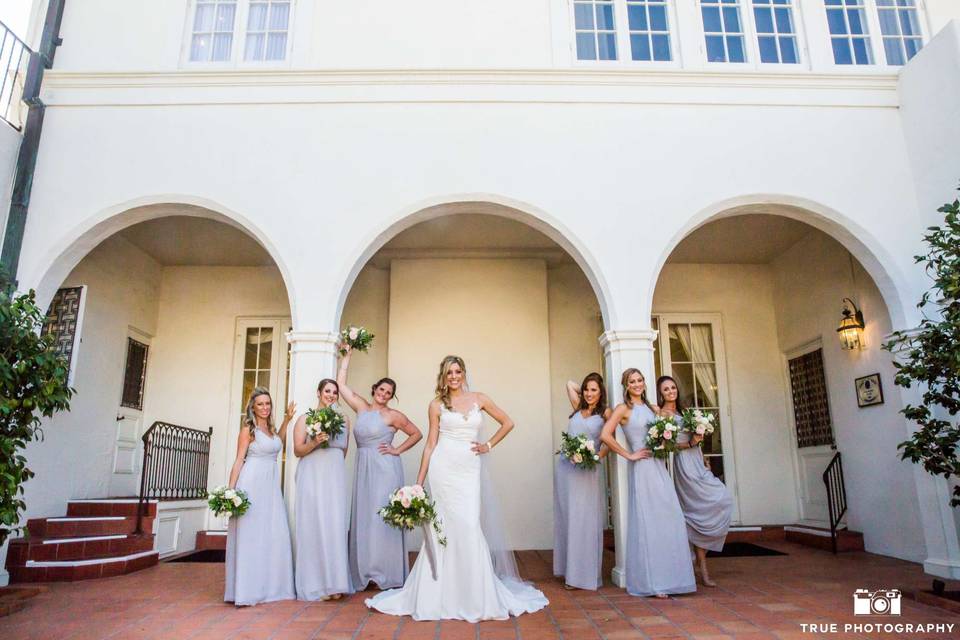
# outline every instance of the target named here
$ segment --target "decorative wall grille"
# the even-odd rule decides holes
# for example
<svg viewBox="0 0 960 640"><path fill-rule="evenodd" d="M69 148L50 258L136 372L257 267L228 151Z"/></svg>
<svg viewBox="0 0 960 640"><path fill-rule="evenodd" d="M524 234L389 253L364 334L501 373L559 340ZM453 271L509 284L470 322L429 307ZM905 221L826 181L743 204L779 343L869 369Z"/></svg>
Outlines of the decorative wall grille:
<svg viewBox="0 0 960 640"><path fill-rule="evenodd" d="M77 329L80 318L82 287L70 287L59 289L52 300L46 316L42 331L42 335L52 335L54 339L54 347L57 352L66 359L67 363L71 363L77 337Z"/></svg>
<svg viewBox="0 0 960 640"><path fill-rule="evenodd" d="M789 360L789 368L798 448L822 445L830 445L834 443L821 348L811 352Z"/></svg>
<svg viewBox="0 0 960 640"><path fill-rule="evenodd" d="M138 410L142 409L145 378L148 350L148 345L128 337L128 343L122 393L121 406L132 408Z"/></svg>

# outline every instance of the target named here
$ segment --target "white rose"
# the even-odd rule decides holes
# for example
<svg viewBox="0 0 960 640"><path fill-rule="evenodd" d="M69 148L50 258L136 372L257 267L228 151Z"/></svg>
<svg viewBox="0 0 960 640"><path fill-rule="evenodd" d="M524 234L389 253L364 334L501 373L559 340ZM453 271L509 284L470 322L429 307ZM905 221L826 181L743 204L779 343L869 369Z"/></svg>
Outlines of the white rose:
<svg viewBox="0 0 960 640"><path fill-rule="evenodd" d="M582 455L578 453L571 458L574 463L576 464L580 464L583 460Z"/></svg>
<svg viewBox="0 0 960 640"><path fill-rule="evenodd" d="M595 446L593 441L591 440L587 440L585 444L586 449L591 452L595 452Z"/></svg>
<svg viewBox="0 0 960 640"><path fill-rule="evenodd" d="M599 455L594 455L593 458L595 461L599 461L600 460Z"/></svg>
<svg viewBox="0 0 960 640"><path fill-rule="evenodd" d="M359 331L356 327L352 327L349 331L349 339L352 340L356 340L359 336Z"/></svg>
<svg viewBox="0 0 960 640"><path fill-rule="evenodd" d="M232 499L232 503L237 507L241 506L241 505L243 501L239 496L234 496Z"/></svg>
<svg viewBox="0 0 960 640"><path fill-rule="evenodd" d="M698 424L695 431L697 435L704 435L704 434L706 430L705 426L701 424Z"/></svg>
<svg viewBox="0 0 960 640"><path fill-rule="evenodd" d="M236 492L232 489L228 489L223 493L224 497L228 499L232 499L236 496Z"/></svg>

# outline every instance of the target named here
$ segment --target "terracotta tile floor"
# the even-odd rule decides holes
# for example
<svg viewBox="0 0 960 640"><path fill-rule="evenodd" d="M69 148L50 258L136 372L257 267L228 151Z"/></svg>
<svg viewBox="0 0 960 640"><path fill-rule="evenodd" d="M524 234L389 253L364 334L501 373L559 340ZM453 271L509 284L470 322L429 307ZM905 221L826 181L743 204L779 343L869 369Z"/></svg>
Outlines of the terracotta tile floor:
<svg viewBox="0 0 960 640"><path fill-rule="evenodd" d="M633 597L610 585L597 592L567 591L551 576L549 551L520 553L521 573L538 584L552 602L546 610L519 618L473 625L460 622L420 622L370 612L363 604L364 593L337 602L307 603L288 601L241 609L222 603L223 564L169 563L126 576L69 584L51 584L48 591L30 600L25 609L0 620L0 639L26 638L72 640L91 638L222 639L364 638L377 639L435 638L496 640L500 639L673 638L717 639L726 638L959 638L960 616L903 598L901 617L853 618L852 593L857 588L898 588L905 592L929 588L930 580L917 565L865 553L832 554L784 542L763 542L766 546L788 552L787 556L713 559L712 570L721 587L667 600ZM955 624L954 633L910 634L843 634L843 623L885 622ZM837 623L841 632L824 635L802 631L799 623Z"/></svg>

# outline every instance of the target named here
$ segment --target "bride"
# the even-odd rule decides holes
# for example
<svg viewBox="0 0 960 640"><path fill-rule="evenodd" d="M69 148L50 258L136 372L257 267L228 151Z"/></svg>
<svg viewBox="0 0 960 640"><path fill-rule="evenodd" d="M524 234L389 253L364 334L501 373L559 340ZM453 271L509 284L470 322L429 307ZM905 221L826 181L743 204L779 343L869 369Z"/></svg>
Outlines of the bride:
<svg viewBox="0 0 960 640"><path fill-rule="evenodd" d="M487 537L503 535L481 520L481 507L488 513L491 505L483 485L481 456L489 453L515 426L509 417L485 394L466 391L466 368L462 359L456 356L447 356L440 365L435 398L429 406L429 433L416 483L422 486L429 468L431 494L442 522L446 546L439 545L432 530L437 575L435 580L426 551L422 549L403 587L383 592L366 600L367 606L388 614L412 616L416 620L460 619L471 622L506 618L540 610L549 603L544 595L531 585L520 581L511 552L505 549L491 549ZM486 412L501 425L491 439L484 443L477 442L482 419L481 410Z"/></svg>

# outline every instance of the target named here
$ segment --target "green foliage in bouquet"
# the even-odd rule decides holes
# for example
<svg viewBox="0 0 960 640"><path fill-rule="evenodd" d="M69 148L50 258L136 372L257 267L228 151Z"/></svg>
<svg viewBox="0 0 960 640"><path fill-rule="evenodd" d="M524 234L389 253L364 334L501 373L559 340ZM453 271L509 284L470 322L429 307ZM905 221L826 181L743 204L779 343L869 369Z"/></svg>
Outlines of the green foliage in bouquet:
<svg viewBox="0 0 960 640"><path fill-rule="evenodd" d="M340 335L341 343L350 346L352 350L362 352L367 352L375 336L363 327L357 327L352 325L341 331ZM345 354L346 350L340 348L341 355Z"/></svg>
<svg viewBox="0 0 960 640"><path fill-rule="evenodd" d="M646 442L647 448L651 450L654 456L659 459L664 459L668 458L670 453L676 451L676 435L679 428L673 419L662 416L658 416L648 424L648 434Z"/></svg>
<svg viewBox="0 0 960 640"><path fill-rule="evenodd" d="M320 444L321 449L329 447L329 441L343 433L345 426L345 420L341 414L334 410L332 406L328 406L320 409L312 409L308 410L306 418L307 432L308 437L314 438L322 432L327 434L330 439Z"/></svg>
<svg viewBox="0 0 960 640"><path fill-rule="evenodd" d="M436 512L435 504L420 485L403 486L390 495L388 504L381 508L378 512L382 519L392 527L407 530L429 523L438 536L438 542L445 547L447 541L442 531L442 527L439 517Z"/></svg>
<svg viewBox="0 0 960 640"><path fill-rule="evenodd" d="M231 489L225 486L220 486L208 494L208 505L215 515L219 517L225 514L231 517L235 517L243 515L249 508L251 503L245 491L238 489Z"/></svg>
<svg viewBox="0 0 960 640"><path fill-rule="evenodd" d="M560 455L577 467L586 470L593 470L599 462L600 458L596 450L595 443L584 434L574 436L565 432L561 434L561 445L556 454Z"/></svg>

